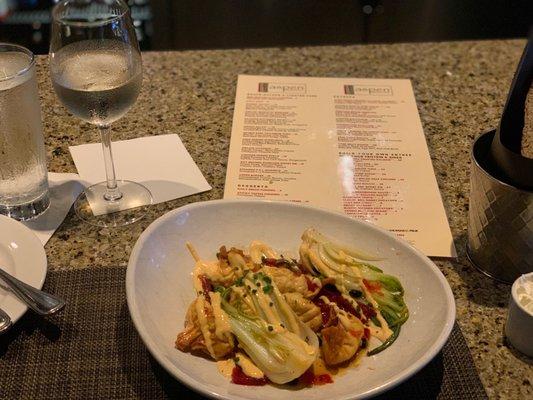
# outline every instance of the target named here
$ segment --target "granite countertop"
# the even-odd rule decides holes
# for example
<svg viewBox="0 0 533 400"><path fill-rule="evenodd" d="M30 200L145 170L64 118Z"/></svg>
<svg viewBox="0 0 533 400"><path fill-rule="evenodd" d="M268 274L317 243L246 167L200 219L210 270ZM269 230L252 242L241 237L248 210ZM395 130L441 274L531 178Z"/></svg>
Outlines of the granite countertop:
<svg viewBox="0 0 533 400"><path fill-rule="evenodd" d="M191 202L222 198L223 192L237 75L244 74L295 75L411 79L431 156L459 256L457 260L435 260L450 283L457 303L457 320L466 338L482 381L490 398L520 399L533 397L533 360L520 355L504 342L503 333L510 287L493 281L476 271L466 258L465 249L469 187L469 147L476 136L497 126L509 86L525 42L521 40L437 43L207 51L167 52L144 52L144 80L142 93L133 109L113 127L113 140L172 133L177 133L213 188L210 192L152 206L148 218L132 227L109 231L92 227L78 220L72 211L45 247L51 270L93 267L124 267L137 237L155 219L169 210ZM100 141L96 129L67 114L54 95L48 75L46 58L40 56L37 63L44 122L49 170L57 172L76 172L67 146Z"/></svg>

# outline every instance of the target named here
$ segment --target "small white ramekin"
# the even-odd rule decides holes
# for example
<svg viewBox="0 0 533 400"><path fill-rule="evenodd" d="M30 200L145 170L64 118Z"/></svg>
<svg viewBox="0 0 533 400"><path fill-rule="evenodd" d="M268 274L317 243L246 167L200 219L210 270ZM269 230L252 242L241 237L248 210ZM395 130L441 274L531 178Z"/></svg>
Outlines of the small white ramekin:
<svg viewBox="0 0 533 400"><path fill-rule="evenodd" d="M524 280L533 279L533 272L520 276L513 284L511 290L511 296L509 302L509 307L508 316L505 328L505 333L509 342L520 352L528 356L533 357L533 313L527 311L518 301L517 290Z"/></svg>

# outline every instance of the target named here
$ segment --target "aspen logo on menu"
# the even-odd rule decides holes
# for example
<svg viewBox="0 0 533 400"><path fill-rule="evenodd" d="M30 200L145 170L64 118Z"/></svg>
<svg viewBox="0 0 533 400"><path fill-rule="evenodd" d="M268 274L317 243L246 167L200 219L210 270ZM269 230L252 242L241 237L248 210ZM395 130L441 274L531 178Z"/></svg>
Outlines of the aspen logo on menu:
<svg viewBox="0 0 533 400"><path fill-rule="evenodd" d="M258 83L258 91L267 93L283 93L300 94L306 93L306 85L304 84L275 83Z"/></svg>
<svg viewBox="0 0 533 400"><path fill-rule="evenodd" d="M360 95L383 96L393 96L392 86L380 85L344 85L344 94L349 95Z"/></svg>

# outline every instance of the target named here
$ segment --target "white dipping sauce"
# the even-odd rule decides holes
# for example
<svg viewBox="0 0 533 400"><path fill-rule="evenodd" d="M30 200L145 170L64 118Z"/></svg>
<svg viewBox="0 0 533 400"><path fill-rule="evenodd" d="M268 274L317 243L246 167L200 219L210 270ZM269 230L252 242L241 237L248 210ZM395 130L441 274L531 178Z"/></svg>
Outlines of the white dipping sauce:
<svg viewBox="0 0 533 400"><path fill-rule="evenodd" d="M519 304L523 307L531 314L533 314L533 277L532 273L527 275L523 275L518 279L516 291L516 297Z"/></svg>

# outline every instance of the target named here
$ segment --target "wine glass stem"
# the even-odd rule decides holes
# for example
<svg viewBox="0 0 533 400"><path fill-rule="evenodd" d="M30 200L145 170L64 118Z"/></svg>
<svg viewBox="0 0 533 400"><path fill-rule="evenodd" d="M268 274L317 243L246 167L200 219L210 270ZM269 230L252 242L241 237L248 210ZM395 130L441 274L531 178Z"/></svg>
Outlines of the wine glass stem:
<svg viewBox="0 0 533 400"><path fill-rule="evenodd" d="M122 198L122 194L118 188L116 180L110 137L111 131L109 126L99 126L101 137L105 166L107 182L107 187L106 191L104 195L104 199L108 201L117 201Z"/></svg>

